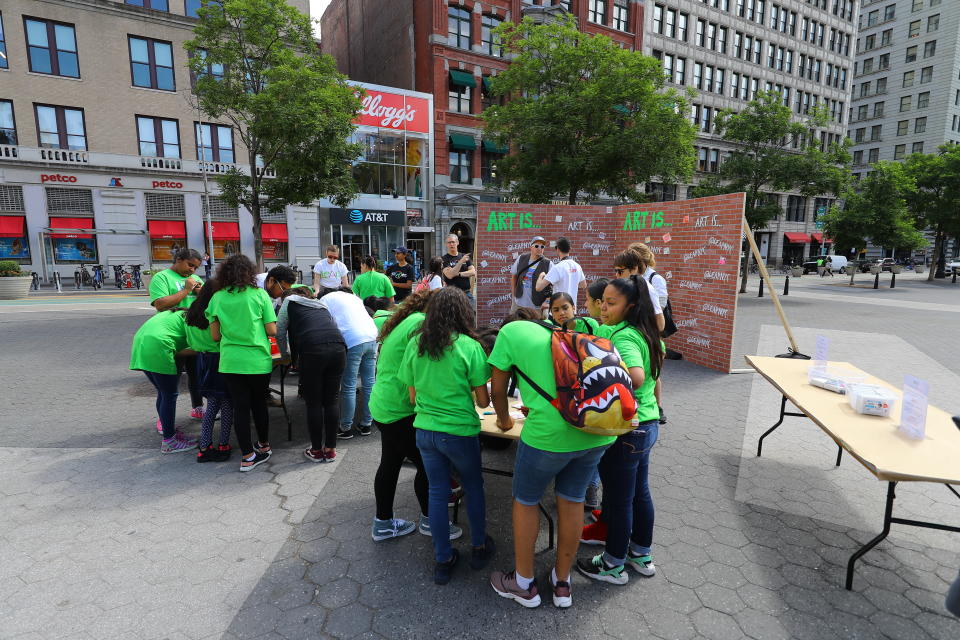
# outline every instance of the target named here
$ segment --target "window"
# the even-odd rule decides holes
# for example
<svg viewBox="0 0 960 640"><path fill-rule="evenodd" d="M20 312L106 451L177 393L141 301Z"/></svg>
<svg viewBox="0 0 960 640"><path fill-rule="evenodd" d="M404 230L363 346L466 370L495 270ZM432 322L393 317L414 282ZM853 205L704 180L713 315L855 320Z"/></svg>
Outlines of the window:
<svg viewBox="0 0 960 640"><path fill-rule="evenodd" d="M185 5L185 12L186 16L195 18L198 17L197 11L202 5L202 0L185 0L184 7Z"/></svg>
<svg viewBox="0 0 960 640"><path fill-rule="evenodd" d="M936 40L925 43L923 57L928 58L935 56L936 48L937 41Z"/></svg>
<svg viewBox="0 0 960 640"><path fill-rule="evenodd" d="M912 96L908 96L901 97L900 104L900 112L910 111L912 104Z"/></svg>
<svg viewBox="0 0 960 640"><path fill-rule="evenodd" d="M693 80L694 86L698 89L703 89L703 65L699 62L695 62L694 65L693 76Z"/></svg>
<svg viewBox="0 0 960 640"><path fill-rule="evenodd" d="M704 148L698 148L698 159L697 170L701 172L706 172L708 167L708 149Z"/></svg>
<svg viewBox="0 0 960 640"><path fill-rule="evenodd" d="M168 0L125 0L125 3L129 5L140 6L146 8L165 12L169 11Z"/></svg>
<svg viewBox="0 0 960 640"><path fill-rule="evenodd" d="M863 165L863 150L858 150L853 152L853 165Z"/></svg>
<svg viewBox="0 0 960 640"><path fill-rule="evenodd" d="M484 52L492 56L502 57L502 46L499 37L493 31L503 22L498 18L493 16L483 15L481 21L481 39Z"/></svg>
<svg viewBox="0 0 960 640"><path fill-rule="evenodd" d="M876 10L869 12L866 26L869 27L873 26L878 23L879 19L879 10Z"/></svg>
<svg viewBox="0 0 960 640"><path fill-rule="evenodd" d="M730 87L730 97L737 98L738 94L739 74L735 72L731 72Z"/></svg>
<svg viewBox="0 0 960 640"><path fill-rule="evenodd" d="M902 82L902 87L906 88L907 87L913 86L914 82L915 72L911 70L903 73Z"/></svg>
<svg viewBox="0 0 960 640"><path fill-rule="evenodd" d="M713 79L714 67L710 66L706 66L704 70L704 89L708 92L713 92Z"/></svg>
<svg viewBox="0 0 960 640"><path fill-rule="evenodd" d="M866 127L856 129L855 134L854 141L857 143L862 143L865 139Z"/></svg>
<svg viewBox="0 0 960 640"><path fill-rule="evenodd" d="M927 31L928 33L937 31L939 28L940 15L938 14L928 17L927 24Z"/></svg>
<svg viewBox="0 0 960 640"><path fill-rule="evenodd" d="M878 61L878 70L885 70L889 69L890 65L890 53L879 56Z"/></svg>
<svg viewBox="0 0 960 640"><path fill-rule="evenodd" d="M658 4L654 6L653 17L653 31L659 34L663 34L663 17L664 9L663 5Z"/></svg>
<svg viewBox="0 0 960 640"><path fill-rule="evenodd" d="M165 119L143 116L136 116L139 151L140 155L153 157L176 158L181 157L177 120Z"/></svg>
<svg viewBox="0 0 960 640"><path fill-rule="evenodd" d="M0 144L7 145L17 145L17 139L12 101L8 100L0 100Z"/></svg>
<svg viewBox="0 0 960 640"><path fill-rule="evenodd" d="M866 37L864 41L864 45L863 50L868 51L874 49L876 46L876 38L875 34Z"/></svg>
<svg viewBox="0 0 960 640"><path fill-rule="evenodd" d="M893 160L900 160L904 158L905 154L906 144L901 144L894 147L894 153Z"/></svg>
<svg viewBox="0 0 960 640"><path fill-rule="evenodd" d="M868 150L868 163L872 164L879 161L879 148L873 148Z"/></svg>
<svg viewBox="0 0 960 640"><path fill-rule="evenodd" d="M694 43L698 46L703 47L705 46L705 39L706 23L704 20L698 19L696 24L695 39Z"/></svg>
<svg viewBox="0 0 960 640"><path fill-rule="evenodd" d="M724 91L724 81L725 71L721 68L717 68L715 74L715 92L718 94L723 95Z"/></svg>
<svg viewBox="0 0 960 640"><path fill-rule="evenodd" d="M424 168L423 163L425 140L408 134L405 141L401 135L394 135L385 130L380 134L355 132L350 141L360 143L363 150L360 157L354 162L353 175L361 193L377 195L403 196L422 197L422 184L420 180ZM473 136L465 136L470 144L474 145Z"/></svg>
<svg viewBox="0 0 960 640"><path fill-rule="evenodd" d="M908 133L909 124L909 120L902 120L897 122L897 136L902 136Z"/></svg>
<svg viewBox="0 0 960 640"><path fill-rule="evenodd" d="M674 82L679 85L685 84L685 58L677 57L675 64L675 69Z"/></svg>
<svg viewBox="0 0 960 640"><path fill-rule="evenodd" d="M686 42L687 36L689 17L687 13L680 13L678 16L676 28L676 38L685 42Z"/></svg>
<svg viewBox="0 0 960 640"><path fill-rule="evenodd" d="M48 105L35 105L39 142L41 147L76 150L86 150L87 148L84 118L84 113L82 109Z"/></svg>
<svg viewBox="0 0 960 640"><path fill-rule="evenodd" d="M787 199L786 221L804 222L807 205L807 201L806 197L795 195L789 195Z"/></svg>
<svg viewBox="0 0 960 640"><path fill-rule="evenodd" d="M447 44L453 46L465 49L469 49L471 40L471 15L468 10L457 7L448 7L448 29Z"/></svg>
<svg viewBox="0 0 960 640"><path fill-rule="evenodd" d="M918 134L920 133L924 133L926 128L927 118L925 117L916 118L914 125L914 133Z"/></svg>
<svg viewBox="0 0 960 640"><path fill-rule="evenodd" d="M884 108L885 102L878 102L874 104L873 117L876 118L884 116Z"/></svg>
<svg viewBox="0 0 960 640"><path fill-rule="evenodd" d="M894 19L896 10L896 5L892 4L885 7L884 12L884 20L890 20Z"/></svg>
<svg viewBox="0 0 960 640"><path fill-rule="evenodd" d="M605 24L606 0L589 0L588 17L588 21L598 24Z"/></svg>
<svg viewBox="0 0 960 640"><path fill-rule="evenodd" d="M859 105L857 115L857 120L864 120L868 118L868 105Z"/></svg>
<svg viewBox="0 0 960 640"><path fill-rule="evenodd" d="M74 25L24 17L30 72L80 78Z"/></svg>
<svg viewBox="0 0 960 640"><path fill-rule="evenodd" d="M793 69L793 59L794 53L791 49L786 51L785 66L785 71L788 73L792 73Z"/></svg>
<svg viewBox="0 0 960 640"><path fill-rule="evenodd" d="M628 31L629 19L629 0L614 0L612 15L612 24L613 28L623 31Z"/></svg>
<svg viewBox="0 0 960 640"><path fill-rule="evenodd" d="M3 30L2 12L0 14L0 68L8 68L7 54L6 51L5 36Z"/></svg>
<svg viewBox="0 0 960 640"><path fill-rule="evenodd" d="M882 32L880 46L882 47L891 44L893 31L891 28Z"/></svg>
<svg viewBox="0 0 960 640"><path fill-rule="evenodd" d="M490 88L490 76L486 76L482 78L481 95L481 109L484 110L492 106L504 103L500 97L493 95Z"/></svg>
<svg viewBox="0 0 960 640"><path fill-rule="evenodd" d="M215 64L207 62L205 71L201 73L201 77L209 75L216 80L222 80L224 75L224 66L220 63ZM205 60L207 56L206 50L198 49L197 54L200 58Z"/></svg>
<svg viewBox="0 0 960 640"><path fill-rule="evenodd" d="M743 34L740 32L735 32L734 39L734 57L739 58L743 58Z"/></svg>
<svg viewBox="0 0 960 640"><path fill-rule="evenodd" d="M931 82L933 77L933 66L922 68L921 72L920 83L923 84Z"/></svg>
<svg viewBox="0 0 960 640"><path fill-rule="evenodd" d="M707 33L707 48L712 50L716 50L716 33L717 29L715 23L709 23Z"/></svg>
<svg viewBox="0 0 960 640"><path fill-rule="evenodd" d="M871 82L867 82L861 83L860 88L860 96L862 97L866 96L870 94L871 86Z"/></svg>
<svg viewBox="0 0 960 640"><path fill-rule="evenodd" d="M918 46L907 47L905 57L905 63L910 63L916 61L917 57L918 50Z"/></svg>
<svg viewBox="0 0 960 640"><path fill-rule="evenodd" d="M448 110L454 112L471 114L472 89L475 85L475 81L471 73L456 71L451 71L449 82L449 94Z"/></svg>
<svg viewBox="0 0 960 640"><path fill-rule="evenodd" d="M909 23L908 36L911 38L919 36L920 33L921 23L920 19Z"/></svg>
<svg viewBox="0 0 960 640"><path fill-rule="evenodd" d="M673 77L674 63L674 56L670 54L664 54L663 59L663 66L665 78L666 81L671 82Z"/></svg>
<svg viewBox="0 0 960 640"><path fill-rule="evenodd" d="M129 43L132 82L134 86L171 91L175 91L175 84L172 53L172 44L169 42L130 36Z"/></svg>
<svg viewBox="0 0 960 640"><path fill-rule="evenodd" d="M481 153L481 180L483 185L498 185L501 181L498 176L497 165L504 155L498 153L490 152L484 149Z"/></svg>
<svg viewBox="0 0 960 640"><path fill-rule="evenodd" d="M754 41L753 54L753 60L755 64L761 64L762 56L762 48L763 42L759 39L755 39Z"/></svg>
<svg viewBox="0 0 960 640"><path fill-rule="evenodd" d="M873 68L874 58L869 58L862 61L860 71L861 74L867 74L873 72Z"/></svg>
<svg viewBox="0 0 960 640"><path fill-rule="evenodd" d="M871 132L870 141L880 141L882 134L882 125L876 125L871 127Z"/></svg>
<svg viewBox="0 0 960 640"><path fill-rule="evenodd" d="M920 109L927 108L929 105L930 96L930 92L923 92L918 94L917 99L917 108Z"/></svg>
<svg viewBox="0 0 960 640"><path fill-rule="evenodd" d="M664 35L672 38L676 37L677 10L667 8L665 16Z"/></svg>
<svg viewBox="0 0 960 640"><path fill-rule="evenodd" d="M233 133L232 127L223 125L195 123L195 135L197 143L197 156L199 160L229 163L234 163Z"/></svg>
<svg viewBox="0 0 960 640"><path fill-rule="evenodd" d="M924 147L924 142L922 141L912 143L911 153L923 153Z"/></svg>
<svg viewBox="0 0 960 640"><path fill-rule="evenodd" d="M471 183L471 164L473 152L468 150L462 150L458 149L449 151L450 177L451 183L466 184Z"/></svg>
<svg viewBox="0 0 960 640"><path fill-rule="evenodd" d="M720 26L718 30L717 35L717 51L721 53L725 54L727 50L727 39L728 31L727 27Z"/></svg>
<svg viewBox="0 0 960 640"><path fill-rule="evenodd" d="M710 172L715 173L719 171L719 150L715 149L710 149L709 170Z"/></svg>
<svg viewBox="0 0 960 640"><path fill-rule="evenodd" d="M887 87L887 80L884 76L884 78L879 78L876 82L876 89L875 94L881 94L886 93Z"/></svg>
<svg viewBox="0 0 960 640"><path fill-rule="evenodd" d="M922 10L924 0L913 0L912 5L912 11L915 12L921 10Z"/></svg>

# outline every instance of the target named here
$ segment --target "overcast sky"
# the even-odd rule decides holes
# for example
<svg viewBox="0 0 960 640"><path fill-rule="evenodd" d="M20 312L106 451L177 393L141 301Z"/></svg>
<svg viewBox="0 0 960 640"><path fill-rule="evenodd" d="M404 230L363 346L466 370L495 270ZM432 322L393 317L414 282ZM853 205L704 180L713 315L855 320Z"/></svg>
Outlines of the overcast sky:
<svg viewBox="0 0 960 640"><path fill-rule="evenodd" d="M310 0L311 16L316 19L319 20L323 12L329 4L331 0ZM320 29L319 25L315 25L315 31L317 36L320 37Z"/></svg>

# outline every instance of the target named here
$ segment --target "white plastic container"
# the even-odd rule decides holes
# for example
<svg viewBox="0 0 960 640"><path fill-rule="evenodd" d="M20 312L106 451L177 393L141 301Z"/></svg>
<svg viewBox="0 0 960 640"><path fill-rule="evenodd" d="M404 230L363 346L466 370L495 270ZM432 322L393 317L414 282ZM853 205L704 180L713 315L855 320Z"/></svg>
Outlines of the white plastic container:
<svg viewBox="0 0 960 640"><path fill-rule="evenodd" d="M820 369L812 365L808 370L808 381L811 385L841 394L845 394L850 386L856 384L861 384L866 380L865 376L853 374L845 370L825 368Z"/></svg>
<svg viewBox="0 0 960 640"><path fill-rule="evenodd" d="M848 388L847 393L848 403L860 414L889 417L896 405L897 397L895 393L883 387L866 384L854 384Z"/></svg>

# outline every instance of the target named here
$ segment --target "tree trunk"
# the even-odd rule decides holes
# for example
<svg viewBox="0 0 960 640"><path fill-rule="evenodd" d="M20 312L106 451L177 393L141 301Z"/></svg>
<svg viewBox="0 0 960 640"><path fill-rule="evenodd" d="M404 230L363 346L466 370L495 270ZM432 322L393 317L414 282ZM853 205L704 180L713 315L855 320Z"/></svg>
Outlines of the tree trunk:
<svg viewBox="0 0 960 640"><path fill-rule="evenodd" d="M739 293L746 293L747 290L748 276L753 255L751 250L748 245L741 275L741 283Z"/></svg>
<svg viewBox="0 0 960 640"><path fill-rule="evenodd" d="M261 205L259 194L261 185L262 175L258 175L257 159L257 155L251 148L249 152L250 182L250 190L251 196L249 209L253 219L253 229L255 262L258 274L266 271L264 264L263 255Z"/></svg>
<svg viewBox="0 0 960 640"><path fill-rule="evenodd" d="M570 185L570 190L568 196L568 205L577 205L577 195L579 190L578 185Z"/></svg>
<svg viewBox="0 0 960 640"><path fill-rule="evenodd" d="M927 281L931 282L934 280L937 269L937 263L942 250L943 236L942 232L938 229L935 234L935 239L933 257L929 265Z"/></svg>

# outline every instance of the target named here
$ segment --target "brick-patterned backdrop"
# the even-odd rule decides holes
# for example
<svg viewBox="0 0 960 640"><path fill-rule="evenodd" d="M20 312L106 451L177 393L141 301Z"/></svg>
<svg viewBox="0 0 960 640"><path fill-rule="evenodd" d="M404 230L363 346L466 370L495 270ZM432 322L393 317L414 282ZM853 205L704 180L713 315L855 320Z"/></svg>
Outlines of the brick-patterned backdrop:
<svg viewBox="0 0 960 640"><path fill-rule="evenodd" d="M737 296L737 275L741 241L744 193L689 200L614 206L511 204L479 204L475 259L477 270L478 326L499 326L511 307L510 270L515 258L528 250L531 238L541 234L548 242L547 257L555 258L553 245L558 237L565 236L571 241L572 256L581 264L590 283L600 277L613 278L613 257L635 241L645 242L656 255L658 272L666 278L674 317L681 330L666 342L691 362L723 371L730 371ZM582 313L584 301L582 294L578 302Z"/></svg>

